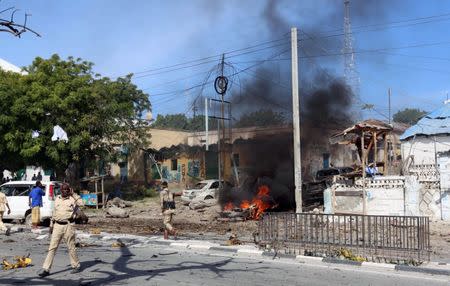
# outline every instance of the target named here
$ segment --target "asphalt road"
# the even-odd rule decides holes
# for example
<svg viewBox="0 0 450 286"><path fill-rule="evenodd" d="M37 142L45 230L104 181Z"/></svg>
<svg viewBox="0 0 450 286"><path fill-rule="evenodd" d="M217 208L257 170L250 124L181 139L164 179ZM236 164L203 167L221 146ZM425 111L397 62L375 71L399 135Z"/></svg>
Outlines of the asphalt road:
<svg viewBox="0 0 450 286"><path fill-rule="evenodd" d="M58 251L54 265L51 271L52 275L42 279L36 276L43 262L48 244L48 239L37 240L36 235L27 232L14 234L10 237L0 236L0 258L11 258L11 256L30 253L34 266L25 268L5 271L0 270L0 285L165 285L303 285L313 286L320 285L399 285L416 286L450 285L450 277L411 273L398 272L391 270L382 271L378 270L357 270L353 267L348 266L302 264L282 259L274 260L257 258L229 257L210 254L200 251L188 251L160 245L146 245L138 248L131 246L116 248L104 243L97 246L84 247L79 249L79 254L83 272L78 274L69 274L70 268L66 247L61 247Z"/></svg>

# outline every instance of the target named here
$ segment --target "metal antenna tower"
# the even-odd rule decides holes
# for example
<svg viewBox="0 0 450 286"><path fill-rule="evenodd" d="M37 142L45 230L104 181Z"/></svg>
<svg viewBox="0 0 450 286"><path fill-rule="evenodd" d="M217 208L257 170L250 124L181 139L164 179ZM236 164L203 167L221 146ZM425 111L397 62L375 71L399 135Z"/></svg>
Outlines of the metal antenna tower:
<svg viewBox="0 0 450 286"><path fill-rule="evenodd" d="M351 26L350 15L350 0L344 0L344 45L343 49L344 59L344 73L347 84L351 87L354 94L353 102L353 106L360 103L360 80L359 75L356 68L355 61L355 57L353 47L353 39ZM360 117L359 111L357 116Z"/></svg>

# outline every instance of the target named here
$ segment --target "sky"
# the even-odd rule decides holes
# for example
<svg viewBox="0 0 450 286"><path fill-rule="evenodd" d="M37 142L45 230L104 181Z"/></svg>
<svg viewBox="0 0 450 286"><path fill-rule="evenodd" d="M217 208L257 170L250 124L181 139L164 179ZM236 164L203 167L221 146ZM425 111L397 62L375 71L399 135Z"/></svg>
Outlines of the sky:
<svg viewBox="0 0 450 286"><path fill-rule="evenodd" d="M325 69L339 79L344 76L343 48L343 5L341 0L266 1L262 0L193 0L189 1L175 0L162 1L150 0L34 0L2 0L0 10L13 6L20 9L16 14L16 22L22 21L24 12L32 14L27 25L41 34L40 38L28 32L18 39L6 33L0 33L0 57L18 66L27 66L37 57L47 58L56 53L65 58L69 56L79 57L94 63L94 71L113 78L134 72L133 82L151 96L152 114L186 113L192 116L193 102L198 96L217 97L211 82L219 72L220 55L225 52L225 73L233 75L230 94L241 92L246 83L251 84L260 67L271 71L269 80L281 88L281 92L290 94L290 27L295 26L301 29L300 40L300 78L307 81L312 70ZM362 110L363 117L388 118L388 88L392 89L392 113L407 107L418 108L428 111L438 108L446 98L450 87L450 1L388 0L352 0L350 6L350 14L353 33L356 66L360 81L360 100L357 109L366 104L374 104L374 110ZM2 13L1 18L9 18L8 13Z"/></svg>

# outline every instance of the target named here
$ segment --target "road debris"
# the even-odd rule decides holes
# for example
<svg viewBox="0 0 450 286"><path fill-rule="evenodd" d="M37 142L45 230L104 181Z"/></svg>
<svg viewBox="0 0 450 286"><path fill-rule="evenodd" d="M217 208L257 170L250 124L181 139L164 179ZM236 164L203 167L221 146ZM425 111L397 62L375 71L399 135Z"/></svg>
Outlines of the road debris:
<svg viewBox="0 0 450 286"><path fill-rule="evenodd" d="M3 269L3 270L7 270L19 268L24 268L31 265L32 261L32 259L27 256L17 256L14 258L16 261L16 263L9 263L5 258L2 263Z"/></svg>
<svg viewBox="0 0 450 286"><path fill-rule="evenodd" d="M115 248L119 248L127 246L124 244L126 243L121 242L123 241L118 240L115 242L113 242L111 246Z"/></svg>
<svg viewBox="0 0 450 286"><path fill-rule="evenodd" d="M115 206L121 208L131 207L133 206L132 202L123 200L117 197L113 199L108 201L107 203L107 207Z"/></svg>
<svg viewBox="0 0 450 286"><path fill-rule="evenodd" d="M99 228L91 228L90 231L91 234L98 235L102 232L101 231Z"/></svg>
<svg viewBox="0 0 450 286"><path fill-rule="evenodd" d="M114 205L113 205L106 209L107 216L108 214L110 217L121 218L128 218L129 216L129 211L126 210L121 208Z"/></svg>
<svg viewBox="0 0 450 286"><path fill-rule="evenodd" d="M228 246L236 245L240 245L243 243L236 237L238 236L234 233L233 233L226 242L227 247Z"/></svg>
<svg viewBox="0 0 450 286"><path fill-rule="evenodd" d="M93 244L82 242L78 242L74 245L79 248L92 247L96 247L100 245L96 244Z"/></svg>
<svg viewBox="0 0 450 286"><path fill-rule="evenodd" d="M166 252L164 253L160 253L158 254L164 256L178 254L178 252Z"/></svg>

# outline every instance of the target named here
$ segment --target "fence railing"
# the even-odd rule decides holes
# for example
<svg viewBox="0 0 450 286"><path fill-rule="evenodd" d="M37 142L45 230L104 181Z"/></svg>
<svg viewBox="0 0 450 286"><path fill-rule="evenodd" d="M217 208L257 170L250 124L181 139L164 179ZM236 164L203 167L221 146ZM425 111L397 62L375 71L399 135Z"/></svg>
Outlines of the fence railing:
<svg viewBox="0 0 450 286"><path fill-rule="evenodd" d="M390 216L356 215L352 214L346 215L299 213L266 213L258 223L258 238L260 245L273 247L278 251L293 254L301 254L335 256L345 250L355 256L363 258L369 261L430 261L430 242L429 221L428 217L406 216Z"/></svg>

